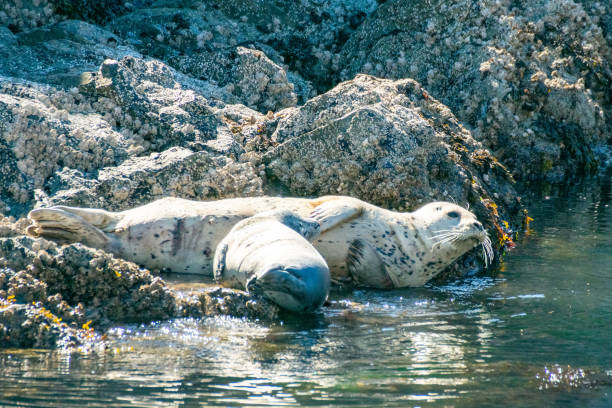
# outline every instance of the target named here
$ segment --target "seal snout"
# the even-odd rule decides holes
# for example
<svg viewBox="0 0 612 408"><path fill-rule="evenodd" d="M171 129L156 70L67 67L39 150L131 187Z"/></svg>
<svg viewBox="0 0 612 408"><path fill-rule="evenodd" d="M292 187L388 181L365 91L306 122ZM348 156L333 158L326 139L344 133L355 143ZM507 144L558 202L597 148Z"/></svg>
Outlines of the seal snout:
<svg viewBox="0 0 612 408"><path fill-rule="evenodd" d="M485 229L482 223L476 220L472 223L472 227L477 230L480 231L484 231Z"/></svg>

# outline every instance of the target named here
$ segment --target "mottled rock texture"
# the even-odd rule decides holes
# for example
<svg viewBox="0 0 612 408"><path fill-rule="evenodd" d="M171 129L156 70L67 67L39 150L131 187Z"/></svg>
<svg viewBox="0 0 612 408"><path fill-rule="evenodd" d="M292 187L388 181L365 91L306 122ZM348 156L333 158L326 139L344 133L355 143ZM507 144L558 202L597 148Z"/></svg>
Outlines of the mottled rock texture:
<svg viewBox="0 0 612 408"><path fill-rule="evenodd" d="M164 281L135 265L80 245L60 246L23 237L26 213L34 207L61 204L123 210L168 195L200 200L269 194L308 196L346 193L394 210L411 210L429 200L449 200L472 209L495 239L498 258L526 216L513 181L561 181L611 162L610 89L611 10L609 2L558 0L517 1L503 0L418 0L322 0L301 2L184 0L5 0L0 6L0 214L0 335L8 346L85 345L99 341L95 330L118 321L143 321L168 317L225 314L263 318L276 316L277 310L244 294L219 288L183 296L168 288ZM478 269L475 253L469 253L442 275L454 276Z"/></svg>
<svg viewBox="0 0 612 408"><path fill-rule="evenodd" d="M410 77L420 81L429 92L448 106L462 123L509 168L517 179L560 181L581 171L593 169L602 159L596 153L610 144L611 130L609 122L611 74L610 67L610 42L606 40L606 27L599 24L607 11L603 3L584 2L584 7L569 0L512 1L412 1L396 0L384 2L359 28L343 47L341 60L344 64L339 73L339 79L348 79L361 72L392 78Z"/></svg>
<svg viewBox="0 0 612 408"><path fill-rule="evenodd" d="M147 271L130 262L123 261L101 251L88 248L80 244L60 246L45 240L34 240L23 237L0 238L0 340L0 347L90 347L101 344L100 331L119 322L147 322L174 317L197 317L215 315L225 315L270 320L277 316L278 308L264 299L253 298L245 292L229 289L213 289L178 295L159 277L154 277ZM20 227L16 225L12 228L16 230Z"/></svg>

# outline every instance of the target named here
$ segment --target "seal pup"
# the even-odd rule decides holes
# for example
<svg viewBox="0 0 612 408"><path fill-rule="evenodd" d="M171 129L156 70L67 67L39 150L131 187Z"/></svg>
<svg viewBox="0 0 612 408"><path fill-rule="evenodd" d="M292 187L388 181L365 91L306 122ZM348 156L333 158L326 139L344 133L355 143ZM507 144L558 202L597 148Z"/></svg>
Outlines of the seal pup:
<svg viewBox="0 0 612 408"><path fill-rule="evenodd" d="M321 235L313 240L313 244L328 264L333 280L338 282L352 280L359 284L381 288L421 286L473 247L482 244L486 262L492 260L491 243L482 225L472 213L453 203L443 202L430 203L413 212L397 212L384 209L355 198L344 196L326 196L314 199L270 197L237 198L202 202L169 197L121 212L60 206L33 210L28 215L35 222L26 230L29 235L64 242L81 242L89 246L102 249L153 270L166 269L174 272L212 275L213 254L217 245L239 221L259 213L274 210L287 210L304 217L313 216L321 223Z"/></svg>
<svg viewBox="0 0 612 408"><path fill-rule="evenodd" d="M330 282L330 272L324 259L308 241L319 234L320 228L318 222L301 217L289 211L277 211L258 214L238 222L218 245L214 254L213 265L214 278L218 282L265 297L285 309L295 312L311 312L323 304L329 294Z"/></svg>

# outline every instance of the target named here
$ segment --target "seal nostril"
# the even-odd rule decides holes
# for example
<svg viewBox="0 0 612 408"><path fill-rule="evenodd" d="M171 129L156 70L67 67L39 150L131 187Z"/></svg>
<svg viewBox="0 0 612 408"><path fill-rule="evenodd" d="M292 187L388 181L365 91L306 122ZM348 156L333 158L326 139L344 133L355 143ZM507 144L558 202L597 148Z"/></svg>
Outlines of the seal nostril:
<svg viewBox="0 0 612 408"><path fill-rule="evenodd" d="M484 230L484 226L478 221L476 221L473 223L474 227L475 227L480 230Z"/></svg>

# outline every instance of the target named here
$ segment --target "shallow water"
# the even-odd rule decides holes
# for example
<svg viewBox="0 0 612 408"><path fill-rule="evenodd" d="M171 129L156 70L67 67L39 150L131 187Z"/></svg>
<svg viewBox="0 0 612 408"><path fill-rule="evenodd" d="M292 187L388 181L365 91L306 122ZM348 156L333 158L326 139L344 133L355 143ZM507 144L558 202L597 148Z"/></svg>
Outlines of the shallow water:
<svg viewBox="0 0 612 408"><path fill-rule="evenodd" d="M127 326L111 331L111 347L103 353L80 355L40 351L0 351L0 406L296 406L456 406L573 406L612 407L612 197L610 177L586 182L568 191L547 193L531 202L532 234L523 237L494 276L470 278L442 286L390 291L360 291L333 294L331 306L313 316L298 318L285 317L282 324L265 324L230 318L182 319L142 326Z"/></svg>

